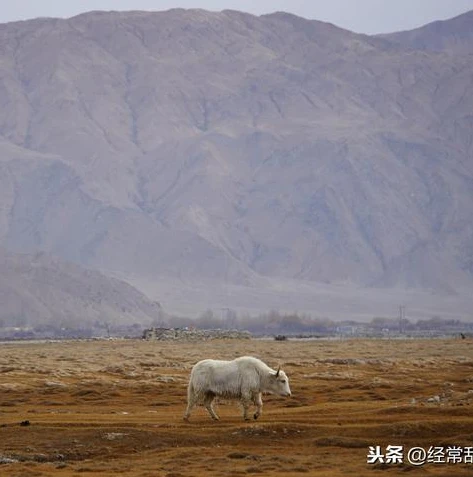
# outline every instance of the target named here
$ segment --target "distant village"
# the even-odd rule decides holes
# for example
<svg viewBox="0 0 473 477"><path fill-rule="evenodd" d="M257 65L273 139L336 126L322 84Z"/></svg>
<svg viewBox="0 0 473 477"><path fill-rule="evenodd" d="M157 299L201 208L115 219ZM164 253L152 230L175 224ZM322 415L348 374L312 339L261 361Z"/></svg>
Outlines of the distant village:
<svg viewBox="0 0 473 477"><path fill-rule="evenodd" d="M148 327L138 323L127 325L116 325L106 322L97 322L92 325L71 327L59 326L52 324L33 326L0 323L0 340L82 339L105 338L118 338L160 340L187 340L234 339L265 338L280 340L296 339L351 338L422 338L451 336L462 339L473 338L473 322L465 322L460 320L435 317L429 319L413 321L402 316L393 318L374 317L370 322L361 322L350 320L337 321L313 318L307 315L300 315L296 313L286 314L273 311L253 317L248 316L238 317L234 312L222 317L209 310L196 319L168 316L159 323L151 323Z"/></svg>

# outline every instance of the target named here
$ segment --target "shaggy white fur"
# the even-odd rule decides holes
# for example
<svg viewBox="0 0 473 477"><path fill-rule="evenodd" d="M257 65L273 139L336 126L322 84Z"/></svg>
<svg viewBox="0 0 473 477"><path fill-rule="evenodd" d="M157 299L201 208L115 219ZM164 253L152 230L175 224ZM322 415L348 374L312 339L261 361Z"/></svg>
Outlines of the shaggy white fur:
<svg viewBox="0 0 473 477"><path fill-rule="evenodd" d="M218 416L212 406L212 402L217 395L226 398L239 399L243 406L243 416L245 420L249 420L248 413L249 406L252 401L256 405L255 420L262 414L262 393L272 393L284 396L291 396L288 378L284 371L272 369L259 359L245 355L232 361L206 359L199 362L192 368L188 388L188 405L183 419L188 420L192 409L196 404L203 404L213 419L218 420Z"/></svg>

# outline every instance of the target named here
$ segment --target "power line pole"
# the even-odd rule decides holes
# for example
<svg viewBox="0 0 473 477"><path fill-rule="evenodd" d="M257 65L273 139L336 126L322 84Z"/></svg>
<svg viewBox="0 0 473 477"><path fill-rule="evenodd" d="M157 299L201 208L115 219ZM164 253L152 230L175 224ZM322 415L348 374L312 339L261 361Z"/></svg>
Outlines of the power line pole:
<svg viewBox="0 0 473 477"><path fill-rule="evenodd" d="M399 308L399 334L402 334L403 332L403 322L405 319L405 305L400 305Z"/></svg>

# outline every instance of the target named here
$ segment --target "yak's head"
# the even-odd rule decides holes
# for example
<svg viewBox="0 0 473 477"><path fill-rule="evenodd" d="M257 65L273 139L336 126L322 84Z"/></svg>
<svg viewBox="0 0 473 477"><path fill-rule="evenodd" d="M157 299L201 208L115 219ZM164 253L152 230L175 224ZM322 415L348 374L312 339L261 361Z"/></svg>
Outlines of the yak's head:
<svg viewBox="0 0 473 477"><path fill-rule="evenodd" d="M268 391L282 396L291 396L291 391L289 385L289 381L287 376L284 371L282 371L279 367L276 373L271 373L269 381L269 387Z"/></svg>

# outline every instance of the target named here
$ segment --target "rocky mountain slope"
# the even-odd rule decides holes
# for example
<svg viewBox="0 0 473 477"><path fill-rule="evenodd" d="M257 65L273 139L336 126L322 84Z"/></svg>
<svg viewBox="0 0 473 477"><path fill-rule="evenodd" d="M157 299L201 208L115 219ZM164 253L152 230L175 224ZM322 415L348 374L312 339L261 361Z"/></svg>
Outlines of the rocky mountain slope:
<svg viewBox="0 0 473 477"><path fill-rule="evenodd" d="M473 20L473 11L471 11L451 19L442 21L437 21L415 29L410 31L405 31L382 35L378 37L384 38L404 46L429 51L437 51L452 52L456 54L462 54L471 55L473 46L473 32L472 28Z"/></svg>
<svg viewBox="0 0 473 477"><path fill-rule="evenodd" d="M159 321L163 311L159 303L151 301L131 286L118 280L107 277L96 271L87 270L77 265L67 263L42 253L30 255L12 254L0 250L0 304L0 328L12 326L50 325L58 329L62 327L75 329L105 326L108 324L125 325L139 324L143 326Z"/></svg>
<svg viewBox="0 0 473 477"><path fill-rule="evenodd" d="M450 292L473 284L473 50L467 32L473 31L472 13L417 31L377 37L355 34L332 25L279 12L259 17L234 11L177 10L163 12L89 13L66 20L42 19L0 25L0 244L14 252L44 251L92 268L151 281L168 277L187 283L228 283L257 287L274 278L369 286L429 288Z"/></svg>

